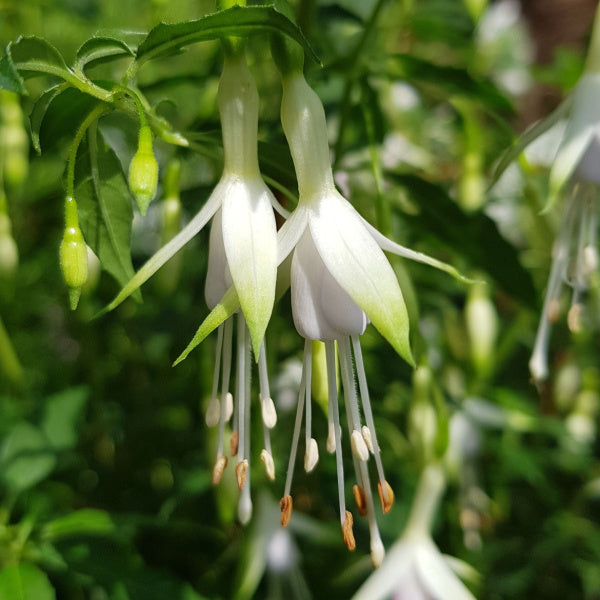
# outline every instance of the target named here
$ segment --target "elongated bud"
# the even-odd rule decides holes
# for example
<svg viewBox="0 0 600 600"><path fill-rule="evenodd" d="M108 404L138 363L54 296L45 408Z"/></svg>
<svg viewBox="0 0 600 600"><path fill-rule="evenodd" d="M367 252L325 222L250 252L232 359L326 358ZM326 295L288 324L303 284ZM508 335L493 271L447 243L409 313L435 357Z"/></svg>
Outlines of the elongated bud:
<svg viewBox="0 0 600 600"><path fill-rule="evenodd" d="M480 375L485 375L490 371L493 365L498 329L498 318L496 309L489 295L489 287L484 284L476 284L471 287L465 309L465 316L471 349L471 357L475 368Z"/></svg>
<svg viewBox="0 0 600 600"><path fill-rule="evenodd" d="M139 209L142 215L145 215L149 204L156 194L158 179L158 165L152 149L152 134L149 126L143 124L139 131L139 140L138 149L131 162L129 170L129 186L130 190L134 196Z"/></svg>
<svg viewBox="0 0 600 600"><path fill-rule="evenodd" d="M60 264L63 278L69 290L70 304L71 310L75 310L78 304L82 286L86 283L88 275L87 248L81 231L78 224L76 201L71 197L67 197L65 201L65 208L66 224L59 252Z"/></svg>

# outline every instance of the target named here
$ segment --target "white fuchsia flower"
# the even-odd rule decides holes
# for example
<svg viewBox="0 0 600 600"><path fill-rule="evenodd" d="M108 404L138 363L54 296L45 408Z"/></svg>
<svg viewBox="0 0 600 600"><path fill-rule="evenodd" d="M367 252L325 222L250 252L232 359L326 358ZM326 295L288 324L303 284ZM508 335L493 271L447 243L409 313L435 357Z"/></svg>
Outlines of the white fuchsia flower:
<svg viewBox="0 0 600 600"><path fill-rule="evenodd" d="M410 349L408 316L401 290L393 270L383 250L426 263L456 274L454 269L431 258L403 247L386 238L364 220L335 187L330 160L324 109L318 97L305 80L300 69L283 73L282 122L294 162L299 188L299 204L278 233L278 262L282 263L291 253L291 293L293 317L297 330L305 339L303 374L288 474L282 503L282 523L287 524L292 508L291 481L303 414L305 410L305 471L311 471L319 460L318 444L311 434L311 384L312 340L325 341L329 392L328 410L329 424L328 451L336 453L338 476L340 519L346 545L353 550L355 545L352 529L353 516L346 508L336 380L337 364L335 346L337 342L348 425L357 482L353 489L360 515L367 515L371 536L371 553L373 564L380 565L384 551L377 527L367 464L370 454L374 456L377 468L380 497L384 513L392 507L393 493L385 478L373 420L359 340L368 322L372 323L409 364L414 364ZM355 385L355 376L358 380L363 413L362 417Z"/></svg>
<svg viewBox="0 0 600 600"><path fill-rule="evenodd" d="M390 598L394 600L474 600L474 597L452 570L450 561L442 555L432 538L430 532L433 520L445 486L445 478L440 466L432 464L425 468L422 474L406 528L400 539L392 546L380 568L371 575L353 596L352 600L384 600Z"/></svg>
<svg viewBox="0 0 600 600"><path fill-rule="evenodd" d="M236 474L241 494L239 509L240 520L245 523L250 518L251 506L248 478L249 459L250 377L250 346L258 358L265 445L261 456L269 477L274 478L274 466L270 448L269 431L276 422L275 408L270 396L263 337L273 309L277 271L277 233L273 209L282 210L260 175L257 152L258 94L254 80L247 66L243 53L227 52L217 94L222 127L224 162L222 177L204 206L192 220L142 267L107 308L113 309L138 288L188 242L212 219L206 285L206 300L211 309L218 305L228 288L242 309L239 313L236 348L236 395L232 396L229 389L232 358L233 323L231 318L219 327L212 395L206 415L207 425L219 426L217 458L213 472L213 481L218 484L227 462L224 452L224 423L234 415L232 453L237 456Z"/></svg>

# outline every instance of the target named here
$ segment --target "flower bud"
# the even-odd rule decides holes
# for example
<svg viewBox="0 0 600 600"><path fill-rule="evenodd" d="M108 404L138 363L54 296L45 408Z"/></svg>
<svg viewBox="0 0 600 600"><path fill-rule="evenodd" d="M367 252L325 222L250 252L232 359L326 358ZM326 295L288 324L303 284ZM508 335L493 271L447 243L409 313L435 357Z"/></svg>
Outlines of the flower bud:
<svg viewBox="0 0 600 600"><path fill-rule="evenodd" d="M16 94L3 91L0 97L0 143L2 147L0 153L3 157L3 173L6 183L12 187L19 187L24 181L28 170L29 138L23 123L23 113Z"/></svg>
<svg viewBox="0 0 600 600"><path fill-rule="evenodd" d="M142 215L145 215L149 204L154 197L156 192L158 179L158 165L153 152L152 145L152 134L150 129L146 124L140 128L138 149L130 164L128 181L130 190L134 196L139 209Z"/></svg>
<svg viewBox="0 0 600 600"><path fill-rule="evenodd" d="M14 274L18 265L19 258L17 245L12 235L10 218L5 214L0 214L0 279L10 279Z"/></svg>
<svg viewBox="0 0 600 600"><path fill-rule="evenodd" d="M71 310L75 310L77 306L81 292L81 288L85 284L88 274L87 249L80 229L77 225L76 227L66 227L64 233L60 248L60 264L63 278L69 290L70 304Z"/></svg>
<svg viewBox="0 0 600 600"><path fill-rule="evenodd" d="M498 332L498 318L495 306L489 296L488 291L489 286L482 284L476 284L471 287L465 309L465 318L470 342L471 356L474 367L480 375L487 375L492 368Z"/></svg>

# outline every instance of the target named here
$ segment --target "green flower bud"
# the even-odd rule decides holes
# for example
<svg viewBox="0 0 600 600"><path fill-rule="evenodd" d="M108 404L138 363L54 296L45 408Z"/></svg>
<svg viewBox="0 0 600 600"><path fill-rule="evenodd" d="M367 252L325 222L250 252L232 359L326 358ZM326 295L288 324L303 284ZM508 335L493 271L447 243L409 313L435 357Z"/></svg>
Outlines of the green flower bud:
<svg viewBox="0 0 600 600"><path fill-rule="evenodd" d="M12 187L19 187L25 179L28 169L29 147L29 138L24 125L23 113L17 95L4 91L0 97L0 143L2 147L0 153L3 157L3 165L4 177L8 185Z"/></svg>
<svg viewBox="0 0 600 600"><path fill-rule="evenodd" d="M17 269L19 257L16 243L11 233L11 225L10 218L5 214L0 214L0 278L4 279L8 279L12 277Z"/></svg>
<svg viewBox="0 0 600 600"><path fill-rule="evenodd" d="M472 362L476 370L481 376L485 376L491 371L495 357L495 351L499 326L497 311L489 295L489 286L479 283L471 286L465 308L465 317L470 345Z"/></svg>
<svg viewBox="0 0 600 600"><path fill-rule="evenodd" d="M88 276L88 269L87 250L85 242L79 226L67 226L65 229L59 252L61 269L64 281L69 289L70 304L71 310L75 310L79 301L82 286L86 283Z"/></svg>
<svg viewBox="0 0 600 600"><path fill-rule="evenodd" d="M140 128L138 149L132 160L129 170L129 188L134 196L139 209L142 215L145 215L149 204L154 197L156 193L158 178L158 165L153 152L152 145L152 134L150 129L146 124Z"/></svg>

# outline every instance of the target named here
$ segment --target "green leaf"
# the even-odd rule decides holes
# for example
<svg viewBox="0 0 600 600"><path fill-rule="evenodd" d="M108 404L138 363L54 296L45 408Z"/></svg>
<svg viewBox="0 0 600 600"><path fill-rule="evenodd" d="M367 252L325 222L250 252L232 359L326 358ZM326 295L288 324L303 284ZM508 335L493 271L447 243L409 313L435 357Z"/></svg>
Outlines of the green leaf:
<svg viewBox="0 0 600 600"><path fill-rule="evenodd" d="M507 168L525 149L528 145L555 125L562 119L566 117L571 107L573 97L569 96L546 118L535 123L522 134L514 145L510 147L503 153L495 167L492 176L490 187L495 184Z"/></svg>
<svg viewBox="0 0 600 600"><path fill-rule="evenodd" d="M162 23L153 28L138 48L137 57L139 61L173 54L179 51L185 46L196 42L233 36L243 37L255 33L280 33L285 34L298 42L315 61L319 62L313 50L300 30L287 18L270 6L250 6L246 7L234 6L232 8L207 16L198 20L175 24L168 24Z"/></svg>
<svg viewBox="0 0 600 600"><path fill-rule="evenodd" d="M44 412L41 427L52 447L57 450L65 450L75 447L79 438L79 424L88 399L89 391L84 386L65 390L46 399L44 406Z"/></svg>
<svg viewBox="0 0 600 600"><path fill-rule="evenodd" d="M121 58L134 56L134 51L122 40L111 37L93 37L87 40L77 51L74 68L77 73L83 76L85 68L90 67L113 60Z"/></svg>
<svg viewBox="0 0 600 600"><path fill-rule="evenodd" d="M81 509L64 516L58 518L45 524L41 532L42 538L50 541L54 541L78 535L93 536L113 536L118 533L118 529L108 513L105 511L94 509Z"/></svg>
<svg viewBox="0 0 600 600"><path fill-rule="evenodd" d="M18 37L16 42L10 42L7 46L5 55L2 59L0 66L0 82L4 83L4 77L8 78L7 84L17 85L20 89L8 88L23 94L27 93L21 78L23 72L27 78L44 73L57 76L67 80L74 79L73 73L69 70L62 57L56 48L43 39L34 36Z"/></svg>
<svg viewBox="0 0 600 600"><path fill-rule="evenodd" d="M227 319L231 317L240 306L239 300L235 290L232 286L225 294L220 302L205 319L186 348L175 361L172 366L175 366L187 358L190 352L198 345L213 331Z"/></svg>
<svg viewBox="0 0 600 600"><path fill-rule="evenodd" d="M0 450L0 476L8 487L14 492L21 492L33 486L47 477L54 469L56 462L56 457L50 447L46 438L40 430L28 422L20 422L12 430L5 439Z"/></svg>
<svg viewBox="0 0 600 600"><path fill-rule="evenodd" d="M0 572L0 600L55 600L56 596L55 591L44 573L32 564L26 563L7 567Z"/></svg>
<svg viewBox="0 0 600 600"><path fill-rule="evenodd" d="M54 99L66 89L66 84L64 83L52 87L45 91L36 101L30 115L31 135L32 141L34 148L38 154L41 154L42 150L40 142L40 131L48 109Z"/></svg>
<svg viewBox="0 0 600 600"><path fill-rule="evenodd" d="M521 265L516 249L505 240L499 232L495 223L483 213L468 215L464 214L443 188L411 175L401 175L387 174L395 181L406 188L419 210L419 214L415 215L402 214L403 218L408 221L425 236L433 235L453 249L456 253L465 257L473 268L485 271L493 278L498 285L513 297L527 306L533 308L537 307L537 294L529 272Z"/></svg>
<svg viewBox="0 0 600 600"><path fill-rule="evenodd" d="M131 223L133 216L130 193L118 159L102 140L98 143L93 127L88 134L89 144L89 152L81 152L76 164L75 195L78 205L81 228L86 242L98 257L104 269L108 272L123 286L134 274L130 252ZM137 291L136 299L142 298Z"/></svg>

